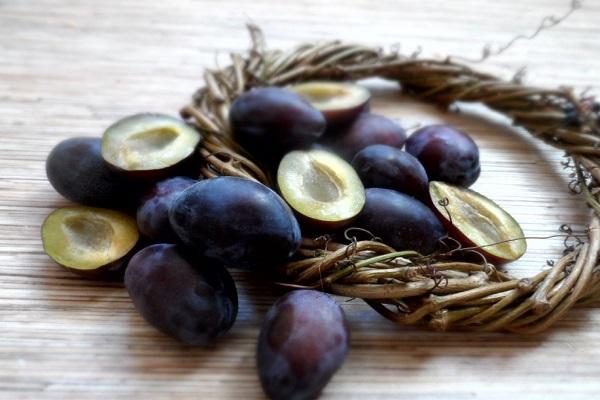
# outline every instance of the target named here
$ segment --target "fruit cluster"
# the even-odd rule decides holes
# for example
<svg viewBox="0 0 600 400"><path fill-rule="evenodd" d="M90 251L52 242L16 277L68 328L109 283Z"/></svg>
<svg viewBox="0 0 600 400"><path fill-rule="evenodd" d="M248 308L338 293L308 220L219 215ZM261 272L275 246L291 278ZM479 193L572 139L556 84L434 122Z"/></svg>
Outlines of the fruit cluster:
<svg viewBox="0 0 600 400"><path fill-rule="evenodd" d="M50 183L61 195L81 205L59 209L50 214L42 226L43 248L53 260L72 271L90 277L122 279L136 308L151 325L189 345L205 345L229 330L236 319L238 303L236 287L227 267L269 272L293 258L305 235L340 234L349 227L361 228L398 250L412 250L424 255L436 252L447 231L467 245L481 246L488 257L499 262L515 260L525 252L525 240L509 240L523 235L517 223L493 202L468 188L480 175L479 150L470 136L448 125L426 126L408 137L403 128L390 119L369 112L370 92L363 87L349 83L311 82L287 88L266 87L251 90L232 102L229 114L232 135L276 181L276 191L252 180L226 176L208 179L197 178L202 162L198 151L203 135L183 120L159 114L138 114L118 121L106 130L101 138L72 138L59 143L49 155L45 166ZM330 296L316 291L298 290L287 294L272 306L262 327L257 352L258 373L266 394L273 399L315 398L341 364L348 350L349 333L344 313Z"/></svg>

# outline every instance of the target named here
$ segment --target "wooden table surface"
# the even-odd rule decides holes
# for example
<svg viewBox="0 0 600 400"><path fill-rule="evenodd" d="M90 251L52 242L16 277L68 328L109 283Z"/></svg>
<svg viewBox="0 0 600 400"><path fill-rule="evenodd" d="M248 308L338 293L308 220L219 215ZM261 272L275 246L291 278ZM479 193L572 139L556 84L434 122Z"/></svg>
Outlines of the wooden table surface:
<svg viewBox="0 0 600 400"><path fill-rule="evenodd" d="M97 136L115 119L140 111L176 113L200 83L204 66L226 65L228 53L246 50L248 40L244 25L251 21L263 27L271 47L287 48L301 41L337 38L412 52L420 47L425 55L478 57L486 43L498 47L520 33L531 34L544 15L560 15L568 9L568 0L491 1L483 0L331 0L327 1L157 0L0 0L0 399L169 398L212 399L223 398L250 399L263 398L255 372L254 351L260 322L275 297L268 285L236 271L241 299L238 321L226 337L206 349L189 349L155 331L137 315L122 285L83 280L56 266L43 252L39 236L40 224L52 209L69 204L53 191L45 177L44 158L59 140L74 136ZM441 333L397 326L383 319L360 302L339 299L351 322L352 336L349 358L322 395L328 399L506 399L597 398L600 387L600 304L575 309L551 331L534 337L503 334ZM395 86L377 86L374 110L398 119L404 126L445 120L471 132L482 148L483 173L475 188L495 199L519 220L528 236L552 235L563 222L581 229L587 214L581 200L567 192L569 178L560 166L562 154L507 127L503 118L482 119L478 110L461 106L462 114L446 114L400 95ZM568 85L600 94L600 1L589 0L564 23L530 41L518 41L506 53L490 59L480 66L507 77L527 65L527 83L549 86ZM562 239L530 240L528 254L508 269L521 276L531 275L562 253Z"/></svg>

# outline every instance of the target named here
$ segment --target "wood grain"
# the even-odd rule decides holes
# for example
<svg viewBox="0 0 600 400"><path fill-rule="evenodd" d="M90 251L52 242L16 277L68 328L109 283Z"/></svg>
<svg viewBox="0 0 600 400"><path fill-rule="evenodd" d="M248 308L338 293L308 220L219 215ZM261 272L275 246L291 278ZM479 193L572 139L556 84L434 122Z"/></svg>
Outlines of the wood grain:
<svg viewBox="0 0 600 400"><path fill-rule="evenodd" d="M135 312L122 286L83 280L57 267L43 254L39 237L40 224L52 209L68 203L52 190L45 178L44 159L53 145L70 136L98 136L112 120L139 111L177 112L201 80L203 67L226 63L228 52L245 50L248 39L243 25L250 20L262 26L272 47L286 48L304 40L342 38L379 46L398 46L407 54L421 46L426 55L477 57L486 43L503 44L517 33L531 33L543 15L565 13L567 0L543 0L491 2L483 0L428 1L386 0L275 1L207 0L141 1L0 0L0 399L134 398L247 399L262 398L254 367L254 348L263 314L276 297L269 284L237 271L241 302L239 318L229 335L208 349L188 349L150 328ZM352 344L349 358L322 395L328 399L466 399L547 399L596 398L600 387L600 349L600 315L597 305L574 310L549 333L536 336L428 332L392 325L360 303L339 298L352 323ZM560 166L561 154L508 127L505 120L470 106L460 106L461 113L448 114L400 95L394 85L372 82L377 98L373 109L398 119L404 126L446 120L472 133L482 148L483 174L475 188L495 199L521 222L527 235L542 236L555 233L562 222L580 229L587 212L580 199L567 193L568 177ZM486 62L483 68L508 76L527 65L527 82L547 86L568 85L598 93L600 3L590 0L564 24L530 41L519 41L507 52ZM528 255L508 268L518 275L531 275L562 252L562 238L530 241Z"/></svg>

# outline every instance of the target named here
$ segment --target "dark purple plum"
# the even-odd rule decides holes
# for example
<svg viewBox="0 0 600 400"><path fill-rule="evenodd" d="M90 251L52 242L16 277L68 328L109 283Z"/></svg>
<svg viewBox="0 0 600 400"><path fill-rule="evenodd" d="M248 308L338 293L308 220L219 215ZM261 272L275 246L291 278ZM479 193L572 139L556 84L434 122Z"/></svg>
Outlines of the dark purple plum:
<svg viewBox="0 0 600 400"><path fill-rule="evenodd" d="M324 132L326 125L324 116L307 101L300 96L290 91L274 87L257 88L245 93L235 100L230 109L229 117L232 130L235 137L240 144L255 157L270 165L276 164L284 154L291 150L306 148L316 141Z"/></svg>
<svg viewBox="0 0 600 400"><path fill-rule="evenodd" d="M377 144L383 144L398 148L402 148L406 140L407 135L404 129L393 121L383 116L368 113L364 113L359 116L357 120L353 123L345 130L339 132L326 143L330 148L349 161L354 157L354 155L367 146Z"/></svg>
<svg viewBox="0 0 600 400"><path fill-rule="evenodd" d="M170 224L168 213L171 205L176 196L185 189L199 181L185 177L174 177L156 183L150 189L142 198L136 214L139 231L148 238L154 241L166 243L177 243L178 239Z"/></svg>
<svg viewBox="0 0 600 400"><path fill-rule="evenodd" d="M445 125L431 125L418 130L409 137L406 143L406 151L416 157L423 165L431 181L440 181L464 187L469 187L476 181L480 174L479 150L476 144L469 135L451 126Z"/></svg>
<svg viewBox="0 0 600 400"><path fill-rule="evenodd" d="M140 250L130 261L125 273L125 285L136 308L149 323L161 331L189 345L200 346L208 344L231 328L237 316L238 302L237 293L234 281L224 267L212 261L195 258L186 254L174 244L156 244Z"/></svg>
<svg viewBox="0 0 600 400"><path fill-rule="evenodd" d="M89 206L121 208L129 206L137 197L139 193L139 187L124 179L113 171L103 159L101 153L101 140L97 138L77 137L64 140L53 148L46 160L46 173L49 181L56 191L66 198L74 202Z"/></svg>
<svg viewBox="0 0 600 400"><path fill-rule="evenodd" d="M269 398L275 400L307 400L316 398L342 364L348 352L350 333L344 312L330 296L320 292L309 290L297 290L288 293L278 300L267 313L260 333L257 351L257 364L260 380L264 391Z"/></svg>
<svg viewBox="0 0 600 400"><path fill-rule="evenodd" d="M416 158L409 154L397 148L385 145L371 145L358 152L352 160L352 165L355 169L360 177L365 187L388 188L419 198L423 198L427 195L428 183L428 178L424 168Z"/></svg>
<svg viewBox="0 0 600 400"><path fill-rule="evenodd" d="M425 255L437 251L440 240L446 235L445 229L434 213L429 208L419 201L405 194L388 189L372 188L366 190L366 202L364 208L353 225L367 230L398 251L413 250Z"/></svg>
<svg viewBox="0 0 600 400"><path fill-rule="evenodd" d="M172 227L184 244L200 255L218 260L228 266L250 269L266 269L284 262L295 253L300 244L301 238L300 227L290 208L274 191L259 183L246 179L234 177L219 177L199 182L185 190L175 199L171 207L169 216Z"/></svg>

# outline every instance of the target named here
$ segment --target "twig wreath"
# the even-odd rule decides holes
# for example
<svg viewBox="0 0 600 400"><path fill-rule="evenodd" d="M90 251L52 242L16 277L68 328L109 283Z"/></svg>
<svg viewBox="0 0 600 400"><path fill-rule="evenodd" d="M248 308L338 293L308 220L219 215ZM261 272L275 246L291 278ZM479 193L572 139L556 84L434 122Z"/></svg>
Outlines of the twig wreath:
<svg viewBox="0 0 600 400"><path fill-rule="evenodd" d="M181 110L182 116L192 119L204 136L200 151L205 161L201 174L208 178L225 175L243 177L271 186L270 178L232 138L228 121L228 109L234 99L249 89L259 86L281 86L308 80L355 80L376 77L398 82L404 92L445 108L458 101L480 103L508 117L534 137L565 152L569 161L565 164L574 170L572 189L581 194L592 210L588 229L584 232L585 240L581 240L567 226L563 227L564 236L577 239L567 249L563 257L533 277L518 279L496 268L484 259L480 262L463 262L451 257L455 252L469 249L451 248L446 252L423 257L412 251L398 251L377 240L358 240L349 233L349 244L334 243L327 237L305 238L295 260L279 268L287 286L312 288L339 295L362 299L386 318L402 324L423 324L438 330L452 329L536 333L548 328L576 304L591 300L600 294L600 272L597 268L600 245L600 190L596 187L600 179L600 105L591 98L578 98L569 88L548 89L523 85L518 78L506 81L449 59L439 60L408 56L338 41L315 44L303 44L290 51L267 50L261 29L250 25L252 46L247 56L232 54L232 64L219 70L207 70L204 74L205 85L194 94L192 103Z"/></svg>

